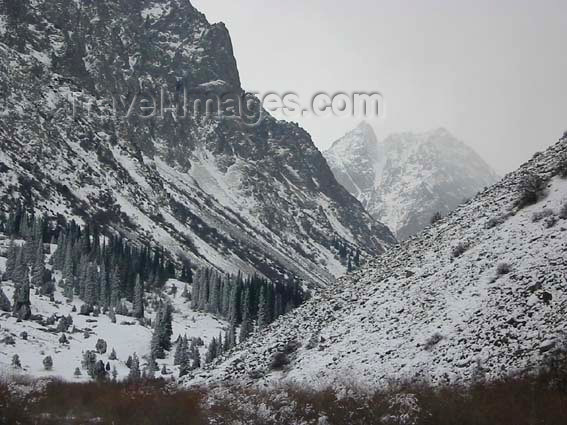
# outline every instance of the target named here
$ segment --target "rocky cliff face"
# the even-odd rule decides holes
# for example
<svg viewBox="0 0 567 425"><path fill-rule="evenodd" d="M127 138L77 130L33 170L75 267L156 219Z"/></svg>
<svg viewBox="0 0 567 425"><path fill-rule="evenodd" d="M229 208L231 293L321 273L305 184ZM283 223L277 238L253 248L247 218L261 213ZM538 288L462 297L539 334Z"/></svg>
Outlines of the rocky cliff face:
<svg viewBox="0 0 567 425"><path fill-rule="evenodd" d="M421 134L407 133L392 135L379 144L372 128L366 122L361 125L336 142L324 154L337 180L352 194L357 197L369 212L378 220L383 222L391 228L402 241L422 230L429 225L433 215L438 212L444 215L484 188L497 181L497 177L493 170L472 150L443 129Z"/></svg>
<svg viewBox="0 0 567 425"><path fill-rule="evenodd" d="M229 34L223 24L210 24L188 1L174 0L146 1L1 0L0 7L0 199L4 208L20 202L30 209L102 224L135 239L161 245L174 255L186 256L198 265L212 266L227 272L261 273L273 279L300 278L312 283L326 284L345 271L346 266L337 253L336 240L364 255L378 255L395 240L389 230L366 213L358 201L339 185L308 134L297 126L265 116L256 127L242 120L229 119L232 109L228 107L223 118L181 113L186 92L203 101L211 94L245 100L255 114L262 111L258 101L242 90ZM153 112L138 107L157 105L156 117L146 118ZM161 113L160 107L177 109ZM137 113L127 113L133 104ZM71 99L76 108L72 114Z"/></svg>

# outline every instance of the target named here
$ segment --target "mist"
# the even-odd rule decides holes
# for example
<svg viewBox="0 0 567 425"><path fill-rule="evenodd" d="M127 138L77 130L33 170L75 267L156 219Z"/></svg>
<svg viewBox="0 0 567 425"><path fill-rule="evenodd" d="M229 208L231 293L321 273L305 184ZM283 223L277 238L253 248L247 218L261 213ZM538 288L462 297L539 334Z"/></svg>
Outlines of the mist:
<svg viewBox="0 0 567 425"><path fill-rule="evenodd" d="M192 0L193 4L205 13L211 22L226 22L231 34L244 89L261 93L294 91L307 103L316 92L378 91L384 96L385 116L369 120L381 140L390 133L406 131L420 132L443 126L474 149L501 174L513 170L535 153L554 143L567 129L567 56L565 52L567 3L561 0L527 1L456 1L426 0L418 2L406 0L396 1L356 0L348 2L334 0L288 1L285 8L260 0L231 1L227 0ZM359 123L360 117L335 117L319 118L311 116L294 119L310 132L317 146L322 150Z"/></svg>

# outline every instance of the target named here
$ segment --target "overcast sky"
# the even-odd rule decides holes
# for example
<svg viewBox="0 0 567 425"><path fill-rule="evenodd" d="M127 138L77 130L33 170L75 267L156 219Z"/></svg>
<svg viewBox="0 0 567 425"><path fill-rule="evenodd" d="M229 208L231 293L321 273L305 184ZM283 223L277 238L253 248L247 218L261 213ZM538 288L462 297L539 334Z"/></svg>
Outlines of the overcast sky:
<svg viewBox="0 0 567 425"><path fill-rule="evenodd" d="M391 0L289 0L282 2L259 0L191 0L212 22L224 21L231 34L243 88L261 93L296 91L306 104L315 92L377 91L383 93L386 111L385 118L370 120L380 139L398 131L424 131L443 126L474 148L500 173L511 171L538 151L554 143L567 127L567 0ZM299 123L310 132L318 148L326 149L333 141L358 124L359 118L315 118L300 118Z"/></svg>

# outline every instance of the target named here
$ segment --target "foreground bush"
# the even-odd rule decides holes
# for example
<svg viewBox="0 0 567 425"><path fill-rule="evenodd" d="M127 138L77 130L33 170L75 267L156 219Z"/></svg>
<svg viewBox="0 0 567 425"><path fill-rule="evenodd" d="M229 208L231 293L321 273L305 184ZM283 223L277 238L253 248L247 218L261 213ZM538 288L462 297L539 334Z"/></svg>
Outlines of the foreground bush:
<svg viewBox="0 0 567 425"><path fill-rule="evenodd" d="M563 425L567 423L567 372L556 365L538 376L510 378L491 383L477 383L469 387L455 386L436 388L427 385L399 384L386 391L367 394L354 389L313 391L289 386L262 391L253 388L235 387L217 388L208 394L194 390L178 391L164 381L129 384L101 383L75 384L53 382L39 393L18 398L13 396L5 385L0 385L0 424L71 425L91 423L121 425L189 425L212 424L289 425L527 425Z"/></svg>
<svg viewBox="0 0 567 425"><path fill-rule="evenodd" d="M0 387L0 406L9 407L12 413L7 422L2 420L3 413L0 413L0 424L65 425L81 425L87 423L122 425L171 425L184 424L199 425L208 423L201 409L202 401L202 394L195 391L178 391L164 381L154 381L150 382L128 383L97 382L78 384L72 384L60 382L51 382L40 394L28 395L24 401L16 399L7 392L6 386Z"/></svg>

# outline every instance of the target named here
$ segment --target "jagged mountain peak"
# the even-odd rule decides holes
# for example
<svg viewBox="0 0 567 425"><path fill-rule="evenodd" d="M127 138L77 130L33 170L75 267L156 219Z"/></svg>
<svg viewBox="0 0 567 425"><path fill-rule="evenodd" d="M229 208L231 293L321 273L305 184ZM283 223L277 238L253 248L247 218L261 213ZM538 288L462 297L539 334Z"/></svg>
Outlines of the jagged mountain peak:
<svg viewBox="0 0 567 425"><path fill-rule="evenodd" d="M339 140L324 154L336 178L348 191L359 199L368 211L378 220L383 222L393 230L399 239L405 239L425 228L436 211L445 214L453 209L463 201L497 180L496 174L475 152L444 128L421 133L404 132L390 135L381 142L378 142L371 128L364 127L355 129Z"/></svg>
<svg viewBox="0 0 567 425"><path fill-rule="evenodd" d="M179 94L185 91L243 96L258 106L260 101L243 92L229 33L223 23L212 24L186 0L139 1L135 0L80 2L69 0L36 0L0 16L0 81L0 170L0 197L3 210L22 203L26 209L84 222L94 222L134 240L165 248L173 258L188 258L194 265L212 267L228 273L260 274L275 280L300 279L312 284L327 284L346 271L348 259L340 257L337 246L340 242L350 255L360 251L362 257L381 253L396 240L387 228L372 218L349 193L340 186L308 134L295 125L278 121L266 114L257 126L244 125L243 121L187 114L180 109L148 118L139 114L125 115L131 102L149 95L161 100L159 89L166 88L166 100L156 108L180 108ZM127 106L114 113L109 106L115 95L126 99ZM70 95L77 99L79 115L74 118L70 112ZM96 113L84 113L89 104Z"/></svg>

